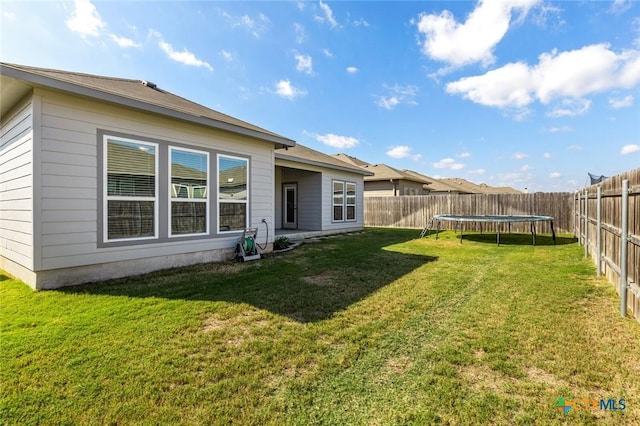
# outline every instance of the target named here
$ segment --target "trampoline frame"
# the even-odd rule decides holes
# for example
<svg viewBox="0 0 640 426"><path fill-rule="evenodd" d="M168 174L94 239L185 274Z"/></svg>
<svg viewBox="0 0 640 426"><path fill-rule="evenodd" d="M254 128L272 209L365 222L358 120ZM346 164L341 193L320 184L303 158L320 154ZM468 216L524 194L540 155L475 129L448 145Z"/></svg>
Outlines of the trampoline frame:
<svg viewBox="0 0 640 426"><path fill-rule="evenodd" d="M440 214L434 216L429 222L426 228L422 231L421 238L426 234L430 234L431 228L434 222L436 223L436 239L439 239L440 226L442 221L450 221L455 222L454 231L457 235L458 226L460 229L460 243L462 243L463 234L462 225L463 222L491 223L497 223L497 244L500 245L500 224L507 223L509 232L511 232L511 223L529 222L532 235L532 241L535 246L536 231L535 222L549 222L551 227L552 237L555 245L556 237L553 222L553 217L549 216L527 215L464 215ZM482 232L482 225L480 225L480 232Z"/></svg>

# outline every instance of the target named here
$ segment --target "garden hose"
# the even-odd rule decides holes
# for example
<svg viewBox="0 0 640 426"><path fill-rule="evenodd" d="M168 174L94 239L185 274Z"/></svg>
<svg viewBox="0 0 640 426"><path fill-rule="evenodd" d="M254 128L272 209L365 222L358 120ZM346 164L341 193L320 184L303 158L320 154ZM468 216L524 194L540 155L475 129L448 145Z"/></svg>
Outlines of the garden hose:
<svg viewBox="0 0 640 426"><path fill-rule="evenodd" d="M255 249L255 245L254 241L252 237L246 237L244 243L244 248L246 253L252 253Z"/></svg>

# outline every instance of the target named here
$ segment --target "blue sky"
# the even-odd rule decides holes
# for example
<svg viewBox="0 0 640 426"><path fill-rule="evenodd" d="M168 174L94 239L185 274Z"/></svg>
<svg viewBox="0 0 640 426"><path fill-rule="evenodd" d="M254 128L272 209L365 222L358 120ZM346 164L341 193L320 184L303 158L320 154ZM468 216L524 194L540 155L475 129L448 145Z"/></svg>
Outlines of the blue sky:
<svg viewBox="0 0 640 426"><path fill-rule="evenodd" d="M553 1L531 0L498 1L324 2L107 1L83 0L55 2L1 1L0 61L150 81L163 89L283 135L327 154L343 152L371 163L384 163L400 169L410 169L435 177L462 177L478 183L539 191L571 191L584 187L588 172L611 176L640 166L640 1Z"/></svg>

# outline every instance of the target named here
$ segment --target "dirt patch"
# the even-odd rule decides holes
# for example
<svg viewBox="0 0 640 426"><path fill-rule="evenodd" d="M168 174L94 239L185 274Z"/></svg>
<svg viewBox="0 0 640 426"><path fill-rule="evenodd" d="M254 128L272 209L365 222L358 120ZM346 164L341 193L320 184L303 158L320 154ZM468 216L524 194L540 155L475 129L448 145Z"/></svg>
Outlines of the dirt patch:
<svg viewBox="0 0 640 426"><path fill-rule="evenodd" d="M204 320L201 329L201 331L206 333L219 331L223 332L232 331L238 334L243 332L250 333L255 330L268 327L270 323L269 319L264 317L263 313L259 311L243 311L237 315L225 318L215 312Z"/></svg>
<svg viewBox="0 0 640 426"><path fill-rule="evenodd" d="M306 283L320 286L332 286L334 283L333 277L329 274L318 274L320 275L306 276L301 279Z"/></svg>
<svg viewBox="0 0 640 426"><path fill-rule="evenodd" d="M413 366L413 362L411 358L407 356L403 356L396 358L391 358L386 361L386 366L390 372L396 375L400 375L405 373Z"/></svg>
<svg viewBox="0 0 640 426"><path fill-rule="evenodd" d="M560 379L559 379L554 375L539 368L535 367L530 367L527 371L528 376L533 382L541 383L554 388L558 388L562 386L567 386L569 385Z"/></svg>
<svg viewBox="0 0 640 426"><path fill-rule="evenodd" d="M471 388L477 391L489 391L501 396L507 396L507 392L505 390L510 380L499 373L483 365L470 365L459 368L459 374L466 382L470 384Z"/></svg>

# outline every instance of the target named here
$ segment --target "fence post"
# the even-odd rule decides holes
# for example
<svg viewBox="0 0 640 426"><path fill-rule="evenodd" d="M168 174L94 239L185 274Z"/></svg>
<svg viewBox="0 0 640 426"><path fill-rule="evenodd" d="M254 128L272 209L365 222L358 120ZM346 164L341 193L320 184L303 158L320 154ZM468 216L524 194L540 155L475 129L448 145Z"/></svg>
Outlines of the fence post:
<svg viewBox="0 0 640 426"><path fill-rule="evenodd" d="M578 191L577 191L573 193L573 238L577 237L576 236L576 215L578 215L578 210L576 207L576 200L578 195Z"/></svg>
<svg viewBox="0 0 640 426"><path fill-rule="evenodd" d="M588 247L589 243L588 228L589 223L588 208L588 204L589 198L588 189L585 189L585 211L584 234L584 256L587 257L589 252Z"/></svg>
<svg viewBox="0 0 640 426"><path fill-rule="evenodd" d="M581 219L581 213L582 209L581 202L581 196L580 192L576 192L577 200L577 209L576 226L578 242L580 245L582 242L582 238Z"/></svg>
<svg viewBox="0 0 640 426"><path fill-rule="evenodd" d="M627 280L628 276L627 269L627 262L628 258L627 254L628 242L628 200L629 194L628 185L629 181L625 179L622 183L622 203L621 237L620 260L620 313L621 317L625 317L627 308Z"/></svg>
<svg viewBox="0 0 640 426"><path fill-rule="evenodd" d="M599 185L597 188L597 201L596 210L597 208L596 217L597 222L596 237L596 256L597 276L600 277L601 275L601 258L602 260L601 247L602 232L601 225L601 188Z"/></svg>

